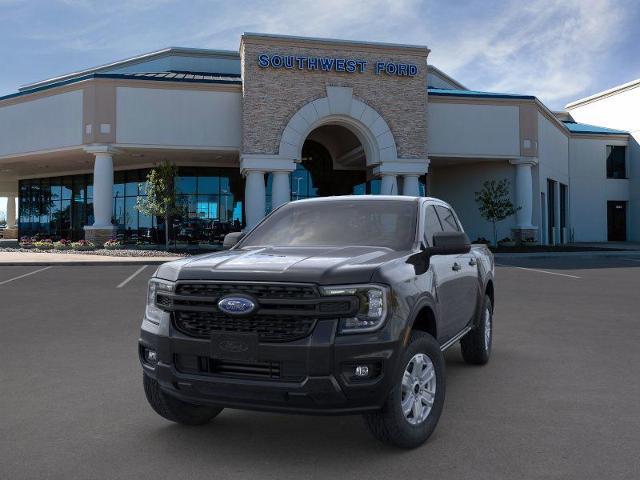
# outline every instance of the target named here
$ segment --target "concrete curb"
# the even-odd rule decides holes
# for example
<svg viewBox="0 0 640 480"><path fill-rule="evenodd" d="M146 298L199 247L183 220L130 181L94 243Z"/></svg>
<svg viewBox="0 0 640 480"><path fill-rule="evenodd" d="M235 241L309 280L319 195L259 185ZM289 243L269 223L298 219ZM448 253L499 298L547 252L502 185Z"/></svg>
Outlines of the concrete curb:
<svg viewBox="0 0 640 480"><path fill-rule="evenodd" d="M548 258L555 259L565 257L632 257L640 259L640 250L626 250L622 251L618 250L616 251L593 251L571 252L548 252L526 253L496 253L494 255L497 260L502 259L518 258L523 259L541 259Z"/></svg>

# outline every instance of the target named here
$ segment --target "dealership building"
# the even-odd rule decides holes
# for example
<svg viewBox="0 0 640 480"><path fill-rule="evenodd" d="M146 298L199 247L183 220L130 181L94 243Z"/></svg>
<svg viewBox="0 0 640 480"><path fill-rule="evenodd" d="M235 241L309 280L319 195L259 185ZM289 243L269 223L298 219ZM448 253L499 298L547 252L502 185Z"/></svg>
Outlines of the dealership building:
<svg viewBox="0 0 640 480"><path fill-rule="evenodd" d="M640 240L640 80L569 104L564 112L552 112L534 96L470 90L428 62L429 49L419 46L347 41L247 33L242 36L239 51L170 48L23 86L18 92L0 98L0 197L8 197L6 237L35 236L103 241L111 237L134 243L158 242L159 219L142 214L136 208L148 170L165 159L179 166L175 184L183 214L174 220L170 233L176 240L217 245L225 233L253 226L269 211L287 201L317 196L354 194L430 195L452 203L471 239L492 237L492 226L480 217L474 195L486 181L507 179L517 214L499 223L498 237L533 239L543 244Z"/></svg>

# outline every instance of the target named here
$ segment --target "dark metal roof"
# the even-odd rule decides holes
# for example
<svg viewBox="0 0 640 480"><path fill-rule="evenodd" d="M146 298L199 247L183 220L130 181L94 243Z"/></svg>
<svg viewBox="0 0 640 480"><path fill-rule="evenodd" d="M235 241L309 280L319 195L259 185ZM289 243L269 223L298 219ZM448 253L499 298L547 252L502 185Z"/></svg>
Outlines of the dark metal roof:
<svg viewBox="0 0 640 480"><path fill-rule="evenodd" d="M241 85L242 81L240 75L228 74L220 74L200 72L151 72L129 73L118 74L112 73L94 73L58 82L53 83L7 95L0 97L0 101L7 99L19 97L46 90L58 87L81 82L86 80L103 78L116 79L123 79L176 82L214 84L220 84Z"/></svg>
<svg viewBox="0 0 640 480"><path fill-rule="evenodd" d="M429 95L442 96L468 97L485 98L496 98L519 99L524 99L531 100L537 98L534 96L528 95L504 93L490 92L467 90L445 89L429 87L427 90Z"/></svg>
<svg viewBox="0 0 640 480"><path fill-rule="evenodd" d="M628 135L629 132L621 130L612 129L604 127L596 126L588 124L580 123L569 121L563 121L564 125L569 129L571 133L580 134L588 134L611 135Z"/></svg>
<svg viewBox="0 0 640 480"><path fill-rule="evenodd" d="M166 72L148 72L117 74L125 76L127 78L142 78L150 80L159 80L157 79L175 81L199 81L214 82L218 83L222 82L241 83L241 76L238 74L221 74L204 72L177 71L174 70ZM108 75L106 74L96 74L99 75Z"/></svg>

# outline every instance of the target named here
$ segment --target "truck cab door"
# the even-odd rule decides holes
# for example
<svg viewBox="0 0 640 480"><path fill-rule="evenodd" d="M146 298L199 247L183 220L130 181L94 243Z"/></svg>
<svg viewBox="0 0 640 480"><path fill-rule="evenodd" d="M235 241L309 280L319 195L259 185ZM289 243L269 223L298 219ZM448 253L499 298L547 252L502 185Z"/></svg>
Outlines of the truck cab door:
<svg viewBox="0 0 640 480"><path fill-rule="evenodd" d="M446 302L442 307L442 313L446 315L443 322L447 325L442 331L449 339L467 326L476 312L478 296L478 277L475 256L470 252L462 254L434 256L434 271L447 280L442 301ZM462 229L454 213L448 208L441 205L434 205L443 232L462 232Z"/></svg>

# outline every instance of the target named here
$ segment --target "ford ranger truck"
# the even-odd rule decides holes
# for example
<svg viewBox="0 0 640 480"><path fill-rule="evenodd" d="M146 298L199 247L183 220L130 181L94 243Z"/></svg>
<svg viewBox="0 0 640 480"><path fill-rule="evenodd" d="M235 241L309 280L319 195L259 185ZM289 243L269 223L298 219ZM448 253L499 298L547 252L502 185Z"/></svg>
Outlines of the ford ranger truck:
<svg viewBox="0 0 640 480"><path fill-rule="evenodd" d="M160 266L149 283L146 308L139 341L144 390L151 407L165 419L187 425L207 424L225 408L308 414L362 414L369 431L380 440L406 449L419 446L433 433L442 411L445 397L445 372L444 351L460 341L464 361L477 365L488 362L492 343L494 296L494 259L485 246L471 244L451 206L434 198L377 195L317 198L287 203L272 212L246 235L239 232L225 236L225 251L173 261Z"/></svg>

